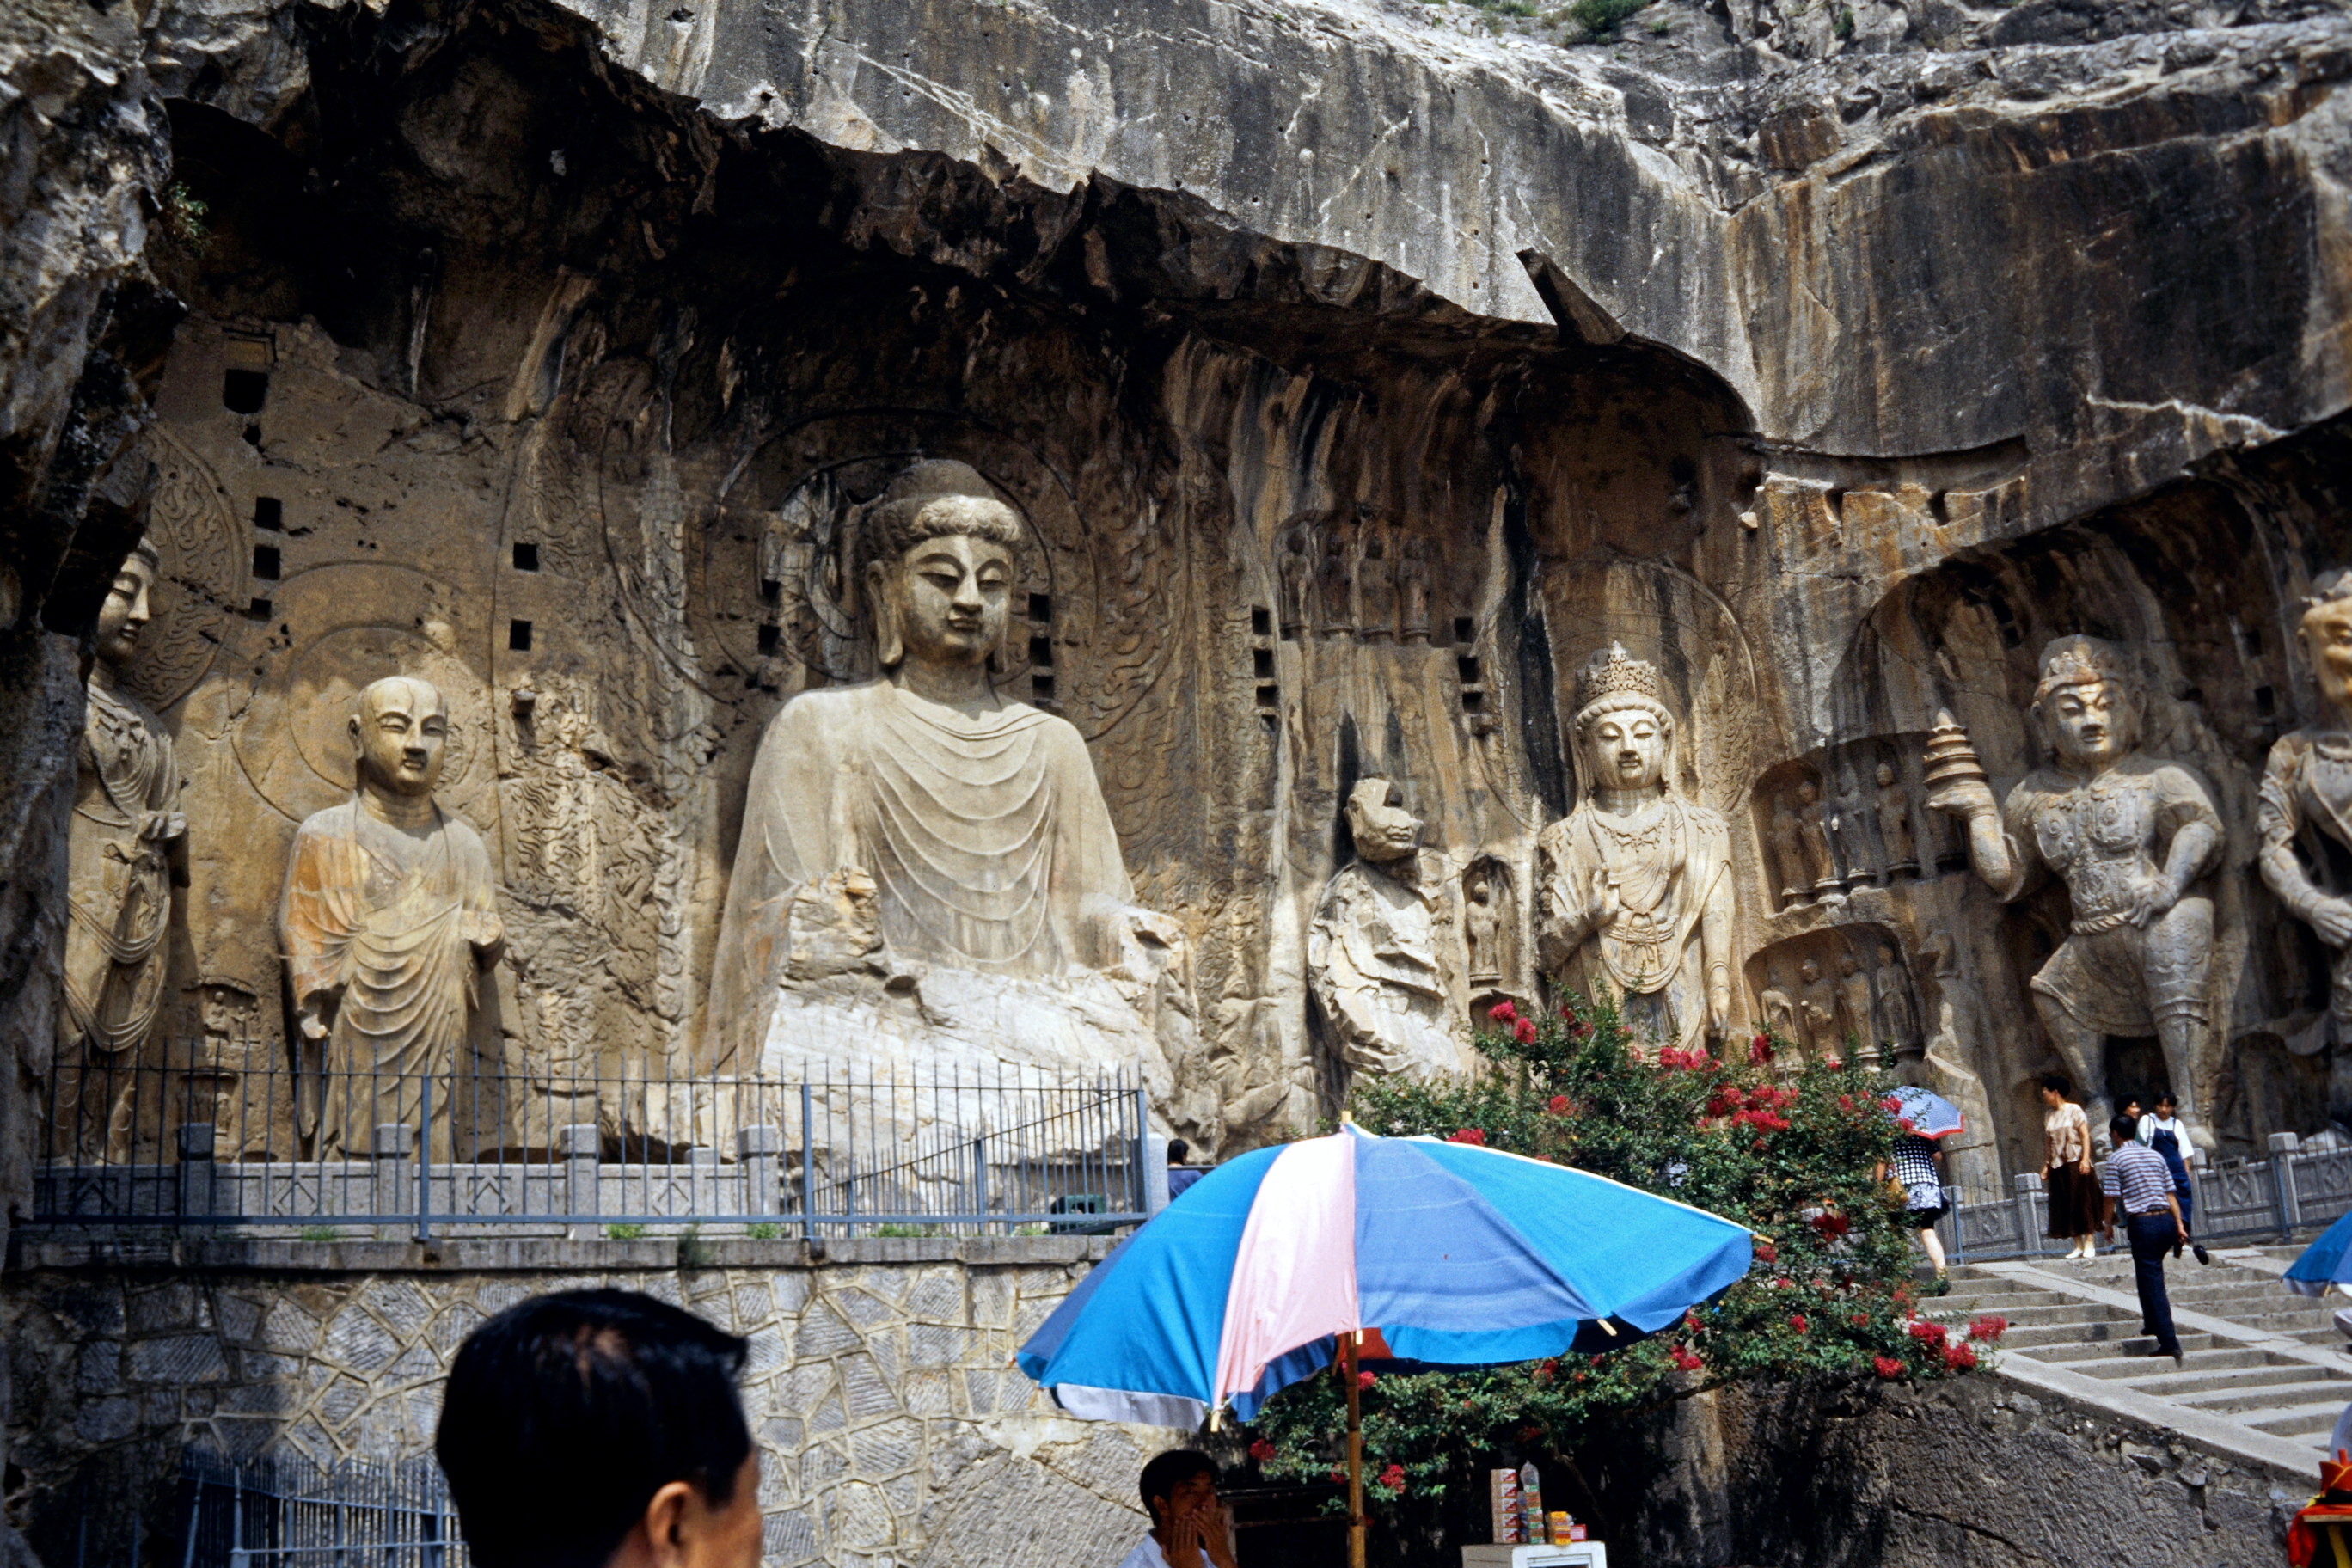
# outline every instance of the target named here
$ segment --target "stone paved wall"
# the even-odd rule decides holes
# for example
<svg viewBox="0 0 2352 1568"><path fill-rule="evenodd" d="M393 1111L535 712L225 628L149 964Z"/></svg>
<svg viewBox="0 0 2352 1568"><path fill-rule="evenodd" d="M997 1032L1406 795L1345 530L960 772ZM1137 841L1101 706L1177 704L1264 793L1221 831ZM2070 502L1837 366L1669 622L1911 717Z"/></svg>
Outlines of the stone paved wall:
<svg viewBox="0 0 2352 1568"><path fill-rule="evenodd" d="M146 1532L175 1536L172 1483L184 1450L201 1447L235 1458L289 1448L319 1459L407 1457L429 1451L447 1358L483 1317L537 1291L611 1283L676 1301L751 1340L745 1397L761 1454L768 1563L986 1564L1087 1559L1143 1529L1131 1490L1141 1461L1178 1435L1066 1419L1010 1363L1014 1349L1108 1248L1099 1241L1023 1238L992 1242L859 1241L814 1259L799 1243L713 1241L684 1268L676 1241L451 1243L430 1254L407 1244L192 1241L149 1249L29 1244L0 1291L16 1397L10 1417L9 1514L49 1563L122 1561L131 1510L93 1508L94 1499L139 1498Z"/></svg>

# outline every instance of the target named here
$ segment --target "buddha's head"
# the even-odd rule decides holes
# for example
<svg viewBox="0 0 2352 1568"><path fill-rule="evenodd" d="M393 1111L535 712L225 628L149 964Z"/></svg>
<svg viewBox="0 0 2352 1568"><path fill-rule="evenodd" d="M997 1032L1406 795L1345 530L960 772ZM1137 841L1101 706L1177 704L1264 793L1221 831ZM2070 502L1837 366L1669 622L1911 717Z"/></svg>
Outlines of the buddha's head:
<svg viewBox="0 0 2352 1568"><path fill-rule="evenodd" d="M1423 825L1404 805L1401 789L1390 781L1374 778L1360 781L1351 792L1345 805L1345 816L1359 857L1367 861L1389 862L1409 856L1418 847Z"/></svg>
<svg viewBox="0 0 2352 1568"><path fill-rule="evenodd" d="M2142 707L2141 695L2124 652L2111 643L2082 635L2053 639L2043 651L2034 704L2063 761L2079 766L2105 765L2128 754L2137 742Z"/></svg>
<svg viewBox="0 0 2352 1568"><path fill-rule="evenodd" d="M94 651L110 666L123 666L134 656L142 631L152 617L151 596L159 574L160 558L152 543L142 538L118 570L98 616Z"/></svg>
<svg viewBox="0 0 2352 1568"><path fill-rule="evenodd" d="M1839 953L1837 960L1838 972L1843 977L1852 977L1859 972L1860 964L1855 955L1850 952Z"/></svg>
<svg viewBox="0 0 2352 1568"><path fill-rule="evenodd" d="M1799 973L1801 981L1809 986L1817 983L1822 979L1822 971L1819 962L1811 956L1801 961L1799 966Z"/></svg>
<svg viewBox="0 0 2352 1568"><path fill-rule="evenodd" d="M436 687L421 679L395 676L376 680L360 693L350 726L359 779L389 793L414 796L429 795L436 785L445 763L449 719L446 702Z"/></svg>
<svg viewBox="0 0 2352 1568"><path fill-rule="evenodd" d="M975 470L959 461L922 460L912 465L893 481L868 513L875 550L866 570L866 587L877 622L878 661L887 671L909 659L924 665L951 667L982 664L1001 651L1008 630L1016 571L1015 555L1024 535L1020 517Z"/></svg>
<svg viewBox="0 0 2352 1568"><path fill-rule="evenodd" d="M1882 763L1877 764L1874 772L1874 777L1876 784L1881 789L1892 787L1896 780L1895 770L1889 764Z"/></svg>
<svg viewBox="0 0 2352 1568"><path fill-rule="evenodd" d="M1579 706L1572 726L1589 780L1597 787L1622 790L1656 788L1665 777L1674 732L1674 718L1665 705L1664 679L1654 666L1628 656L1621 645L1612 644L1607 651L1595 654L1580 674L1577 689Z"/></svg>
<svg viewBox="0 0 2352 1568"><path fill-rule="evenodd" d="M2352 569L2338 568L2326 572L2315 581L2299 628L2299 637L2315 673L2324 700L2339 710L2352 710Z"/></svg>

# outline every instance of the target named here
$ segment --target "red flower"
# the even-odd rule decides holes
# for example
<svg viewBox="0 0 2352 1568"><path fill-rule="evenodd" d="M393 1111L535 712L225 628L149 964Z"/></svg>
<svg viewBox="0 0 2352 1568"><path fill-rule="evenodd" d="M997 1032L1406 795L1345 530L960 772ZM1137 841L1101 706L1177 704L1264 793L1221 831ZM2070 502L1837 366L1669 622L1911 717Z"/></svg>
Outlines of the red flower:
<svg viewBox="0 0 2352 1568"><path fill-rule="evenodd" d="M1515 1039L1521 1045L1533 1045L1538 1037L1535 1024L1530 1019L1519 1018L1516 1023L1513 1032Z"/></svg>
<svg viewBox="0 0 2352 1568"><path fill-rule="evenodd" d="M1944 1364L1948 1370L1957 1372L1971 1370L1977 1365L1978 1358L1973 1347L1963 1342L1954 1342L1944 1346L1941 1352Z"/></svg>
<svg viewBox="0 0 2352 1568"><path fill-rule="evenodd" d="M1276 1456L1276 1447L1268 1440L1260 1436L1251 1443L1248 1450L1252 1458L1261 1464L1270 1461Z"/></svg>
<svg viewBox="0 0 2352 1568"><path fill-rule="evenodd" d="M1789 1321L1790 1324L1797 1332L1803 1333L1809 1331L1808 1320L1801 1314L1792 1314Z"/></svg>
<svg viewBox="0 0 2352 1568"><path fill-rule="evenodd" d="M1839 1100L1842 1110L1850 1113L1853 1111L1855 1108L1851 1095L1841 1094Z"/></svg>
<svg viewBox="0 0 2352 1568"><path fill-rule="evenodd" d="M1834 1056L1831 1056L1825 1059L1825 1067L1831 1070L1842 1070L1843 1067L1842 1059Z"/></svg>
<svg viewBox="0 0 2352 1568"><path fill-rule="evenodd" d="M1793 1280L1786 1277L1777 1277L1771 1282L1772 1287L1778 1289L1793 1289Z"/></svg>
<svg viewBox="0 0 2352 1568"><path fill-rule="evenodd" d="M1527 1426L1520 1429L1519 1435L1521 1442L1532 1444L1542 1436L1542 1429L1533 1426Z"/></svg>
<svg viewBox="0 0 2352 1568"><path fill-rule="evenodd" d="M1768 1265L1777 1262L1777 1244L1769 1238L1758 1237L1753 1244L1753 1256L1757 1261Z"/></svg>
<svg viewBox="0 0 2352 1568"><path fill-rule="evenodd" d="M1401 1464L1391 1463L1377 1478L1376 1484L1390 1491L1401 1491L1405 1484L1405 1473Z"/></svg>
<svg viewBox="0 0 2352 1568"><path fill-rule="evenodd" d="M1835 1242L1848 1234L1851 1225L1849 1218L1841 1213L1826 1212L1813 1217L1810 1224L1825 1242Z"/></svg>
<svg viewBox="0 0 2352 1568"><path fill-rule="evenodd" d="M1369 1389L1373 1387L1376 1380L1374 1373L1369 1371L1359 1371L1358 1377L1358 1385L1360 1389Z"/></svg>
<svg viewBox="0 0 2352 1568"><path fill-rule="evenodd" d="M1535 1381L1541 1382L1549 1382L1556 1374L1558 1364L1556 1358L1548 1358L1538 1364L1532 1374Z"/></svg>
<svg viewBox="0 0 2352 1568"><path fill-rule="evenodd" d="M1483 1129L1474 1128L1463 1128L1451 1134L1446 1141L1460 1143L1480 1146L1486 1145L1486 1138Z"/></svg>
<svg viewBox="0 0 2352 1568"><path fill-rule="evenodd" d="M1902 1361L1881 1354L1874 1357L1873 1364L1877 1375L1884 1379L1891 1380L1903 1376L1906 1367Z"/></svg>
<svg viewBox="0 0 2352 1568"><path fill-rule="evenodd" d="M1703 1366L1703 1359L1685 1346L1676 1345L1670 1352L1670 1358L1675 1366L1685 1371L1696 1371Z"/></svg>
<svg viewBox="0 0 2352 1568"><path fill-rule="evenodd" d="M1774 1055L1769 1036L1759 1032L1752 1037L1749 1052L1749 1059L1752 1064L1759 1065L1769 1062Z"/></svg>
<svg viewBox="0 0 2352 1568"><path fill-rule="evenodd" d="M2005 1331L2009 1324L2005 1318L1994 1314L1975 1319L1970 1324L1967 1333L1969 1339L1989 1342L1998 1340Z"/></svg>
<svg viewBox="0 0 2352 1568"><path fill-rule="evenodd" d="M1695 1332L1698 1331L1701 1326L1696 1315L1695 1310L1686 1309L1684 1322L1685 1328Z"/></svg>
<svg viewBox="0 0 2352 1568"><path fill-rule="evenodd" d="M1910 1336L1931 1347L1941 1347L1946 1342L1947 1331L1943 1325L1924 1320L1912 1321L1907 1331Z"/></svg>
<svg viewBox="0 0 2352 1568"><path fill-rule="evenodd" d="M1328 1479L1335 1483L1340 1483L1345 1481L1347 1478L1345 1470L1339 1468L1334 1468L1328 1473Z"/></svg>
<svg viewBox="0 0 2352 1568"><path fill-rule="evenodd" d="M1866 1326L1869 1321L1866 1314L1858 1312L1851 1315L1849 1321L1853 1326L1859 1327Z"/></svg>
<svg viewBox="0 0 2352 1568"><path fill-rule="evenodd" d="M1883 1102L1889 1112L1899 1112L1902 1109L1902 1102L1900 1099L1892 1095L1885 1097Z"/></svg>
<svg viewBox="0 0 2352 1568"><path fill-rule="evenodd" d="M1916 1132L1916 1129L1915 1121L1908 1118L1898 1118L1896 1124L1899 1130L1906 1134Z"/></svg>
<svg viewBox="0 0 2352 1568"><path fill-rule="evenodd" d="M1489 1018L1496 1023L1507 1025L1517 1021L1518 1017L1512 1001L1505 1000L1494 1005L1489 1011Z"/></svg>
<svg viewBox="0 0 2352 1568"><path fill-rule="evenodd" d="M1548 1104L1549 1112L1557 1116L1566 1116L1571 1114L1572 1103L1569 1097L1564 1094L1552 1096Z"/></svg>
<svg viewBox="0 0 2352 1568"><path fill-rule="evenodd" d="M1581 1038L1592 1033L1592 1026L1588 1021L1577 1020L1572 1024L1570 1032L1573 1037Z"/></svg>

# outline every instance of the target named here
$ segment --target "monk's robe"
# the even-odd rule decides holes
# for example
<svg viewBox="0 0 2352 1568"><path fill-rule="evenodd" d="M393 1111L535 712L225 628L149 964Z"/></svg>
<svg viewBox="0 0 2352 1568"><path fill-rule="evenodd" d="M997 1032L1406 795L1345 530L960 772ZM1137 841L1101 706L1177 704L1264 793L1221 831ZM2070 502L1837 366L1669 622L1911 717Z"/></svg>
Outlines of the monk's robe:
<svg viewBox="0 0 2352 1568"><path fill-rule="evenodd" d="M1045 978L1118 962L1117 921L1134 894L1087 749L1068 721L1016 701L974 720L879 681L800 693L772 721L757 754L717 953L707 1036L718 1071L749 1071L756 1060L782 967L795 895L833 872L856 870L872 879L879 939L892 960L1024 978Z"/></svg>
<svg viewBox="0 0 2352 1568"><path fill-rule="evenodd" d="M473 1148L452 1149L452 1110L462 1131L496 1120L473 1101L487 1092L475 1078L484 997L477 951L500 940L491 862L474 829L436 809L431 828L415 835L374 818L355 799L311 815L298 831L280 905L280 930L297 1006L313 994L341 988L325 1048L319 1129L320 1152L367 1155L378 1123L418 1125L425 1078L433 1079L433 1158L472 1158Z"/></svg>

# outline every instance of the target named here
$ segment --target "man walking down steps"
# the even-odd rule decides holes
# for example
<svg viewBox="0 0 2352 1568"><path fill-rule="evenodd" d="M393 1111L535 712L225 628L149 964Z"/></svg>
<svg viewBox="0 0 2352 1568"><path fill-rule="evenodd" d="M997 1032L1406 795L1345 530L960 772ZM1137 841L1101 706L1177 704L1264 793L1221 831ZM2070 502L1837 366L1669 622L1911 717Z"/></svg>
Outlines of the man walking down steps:
<svg viewBox="0 0 2352 1568"><path fill-rule="evenodd" d="M2134 1262L2135 1279L2143 1319L2142 1331L2157 1338L2156 1354L2170 1355L2179 1366L2185 1359L2177 1335L2164 1279L2164 1257L2188 1240L2188 1233L2174 1189L2170 1169L2161 1154L2136 1142L2137 1125L2131 1118L2117 1116L2109 1124L2113 1149L2103 1172L2102 1187L2123 1221ZM2112 1217L2103 1231L2112 1234Z"/></svg>

